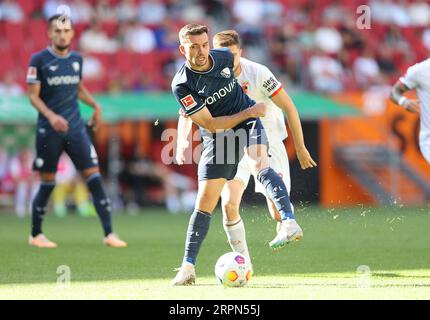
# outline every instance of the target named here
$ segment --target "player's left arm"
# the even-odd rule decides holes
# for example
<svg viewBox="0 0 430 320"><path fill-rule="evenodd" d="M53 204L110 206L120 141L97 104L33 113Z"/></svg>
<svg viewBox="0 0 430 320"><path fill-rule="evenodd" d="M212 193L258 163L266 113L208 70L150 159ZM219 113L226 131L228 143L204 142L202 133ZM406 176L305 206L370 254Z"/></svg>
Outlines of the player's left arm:
<svg viewBox="0 0 430 320"><path fill-rule="evenodd" d="M78 95L79 99L89 106L93 108L94 112L89 122L89 125L93 127L93 130L97 130L97 128L101 125L102 121L102 117L101 108L99 104L97 103L92 95L85 86L82 82L80 82L78 90Z"/></svg>
<svg viewBox="0 0 430 320"><path fill-rule="evenodd" d="M317 166L316 162L312 158L310 154L305 145L303 133L299 115L294 103L290 97L285 90L282 88L276 92L275 95L271 96L272 101L281 109L286 113L287 117L288 124L291 130L293 138L298 159L303 170Z"/></svg>
<svg viewBox="0 0 430 320"><path fill-rule="evenodd" d="M419 112L419 101L410 99L403 95L406 92L412 90L405 84L401 82L403 81L398 80L391 90L390 99L395 103L403 107L408 111L410 112L417 113Z"/></svg>

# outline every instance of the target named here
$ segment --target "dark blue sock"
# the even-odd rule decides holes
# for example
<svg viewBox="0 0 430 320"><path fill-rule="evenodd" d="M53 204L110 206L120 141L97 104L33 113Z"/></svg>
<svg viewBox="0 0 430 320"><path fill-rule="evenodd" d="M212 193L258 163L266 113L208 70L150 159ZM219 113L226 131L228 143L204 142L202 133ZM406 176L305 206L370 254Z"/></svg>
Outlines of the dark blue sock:
<svg viewBox="0 0 430 320"><path fill-rule="evenodd" d="M94 205L97 213L100 219L104 232L105 236L113 232L112 231L111 212L110 201L105 192L103 186L102 179L100 173L94 173L87 178L87 184L90 192L91 192Z"/></svg>
<svg viewBox="0 0 430 320"><path fill-rule="evenodd" d="M290 201L287 189L282 179L272 168L268 167L260 171L257 176L257 180L264 186L270 198L274 203L280 214L282 220L290 219L294 219L294 214L292 210Z"/></svg>
<svg viewBox="0 0 430 320"><path fill-rule="evenodd" d="M42 222L45 214L47 210L47 206L49 198L55 186L55 181L49 182L42 182L36 195L32 203L32 224L31 233L33 237L37 236L38 234L42 233Z"/></svg>
<svg viewBox="0 0 430 320"><path fill-rule="evenodd" d="M196 259L200 249L201 245L207 234L209 229L211 219L211 215L205 212L197 210L194 211L190 218L187 232L187 236L185 246L185 250L184 261L194 264L196 263Z"/></svg>

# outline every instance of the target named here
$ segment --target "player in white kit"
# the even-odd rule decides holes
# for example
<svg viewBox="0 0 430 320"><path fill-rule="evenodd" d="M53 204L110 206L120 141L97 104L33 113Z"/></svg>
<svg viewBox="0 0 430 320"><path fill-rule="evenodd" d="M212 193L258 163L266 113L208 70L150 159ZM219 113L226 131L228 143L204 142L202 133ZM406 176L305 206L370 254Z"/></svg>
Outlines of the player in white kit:
<svg viewBox="0 0 430 320"><path fill-rule="evenodd" d="M234 74L245 93L256 102L264 102L267 106L266 116L260 118L266 131L269 142L269 164L283 179L289 193L291 184L288 158L283 141L287 136L287 132L284 119L283 110L287 115L288 121L292 132L298 159L303 170L317 166L305 146L299 115L292 101L280 83L269 69L262 65L241 57L240 37L234 29L216 33L213 40L214 48L229 47L234 57ZM232 250L239 252L249 257L249 252L247 246L244 225L239 213L240 202L251 175L251 171L247 162L247 158L245 155L239 164L235 178L227 182L222 193L222 206L224 221L224 227ZM188 146L187 138L191 129L191 120L182 118L178 127L178 144L176 158L177 164L182 164L185 159L185 151ZM267 195L264 187L255 179L256 191L265 194L271 216L278 221L281 221L279 213L274 204Z"/></svg>
<svg viewBox="0 0 430 320"><path fill-rule="evenodd" d="M409 112L420 113L420 124L419 143L422 154L428 163L430 164L430 58L408 68L406 74L397 81L392 90L390 98L395 103L403 107ZM418 100L413 100L409 99L402 94L412 89L416 89Z"/></svg>

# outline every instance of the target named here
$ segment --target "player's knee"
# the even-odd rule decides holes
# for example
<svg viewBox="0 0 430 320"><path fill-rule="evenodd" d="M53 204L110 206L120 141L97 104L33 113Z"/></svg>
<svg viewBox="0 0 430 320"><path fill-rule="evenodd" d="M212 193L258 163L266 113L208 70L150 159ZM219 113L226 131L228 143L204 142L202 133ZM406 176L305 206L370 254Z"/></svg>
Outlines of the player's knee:
<svg viewBox="0 0 430 320"><path fill-rule="evenodd" d="M42 182L55 182L55 175L57 174L53 173L41 172L40 174L40 178Z"/></svg>
<svg viewBox="0 0 430 320"><path fill-rule="evenodd" d="M82 171L82 174L84 177L86 179L92 175L96 173L99 173L99 169L98 167L94 167L92 168L86 169Z"/></svg>
<svg viewBox="0 0 430 320"><path fill-rule="evenodd" d="M230 221L235 219L238 215L238 204L235 203L231 201L227 201L222 203L222 210L226 219Z"/></svg>

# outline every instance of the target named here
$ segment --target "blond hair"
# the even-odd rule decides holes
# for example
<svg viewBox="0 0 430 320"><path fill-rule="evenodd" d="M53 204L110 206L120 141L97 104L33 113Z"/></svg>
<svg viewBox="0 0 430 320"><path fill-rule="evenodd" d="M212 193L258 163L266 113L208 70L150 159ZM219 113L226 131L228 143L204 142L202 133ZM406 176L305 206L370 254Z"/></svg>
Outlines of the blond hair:
<svg viewBox="0 0 430 320"><path fill-rule="evenodd" d="M233 30L226 30L224 31L219 32L214 36L213 41L213 45L219 47L228 47L233 45L237 45L240 49L241 45L241 40L239 35L237 31Z"/></svg>

